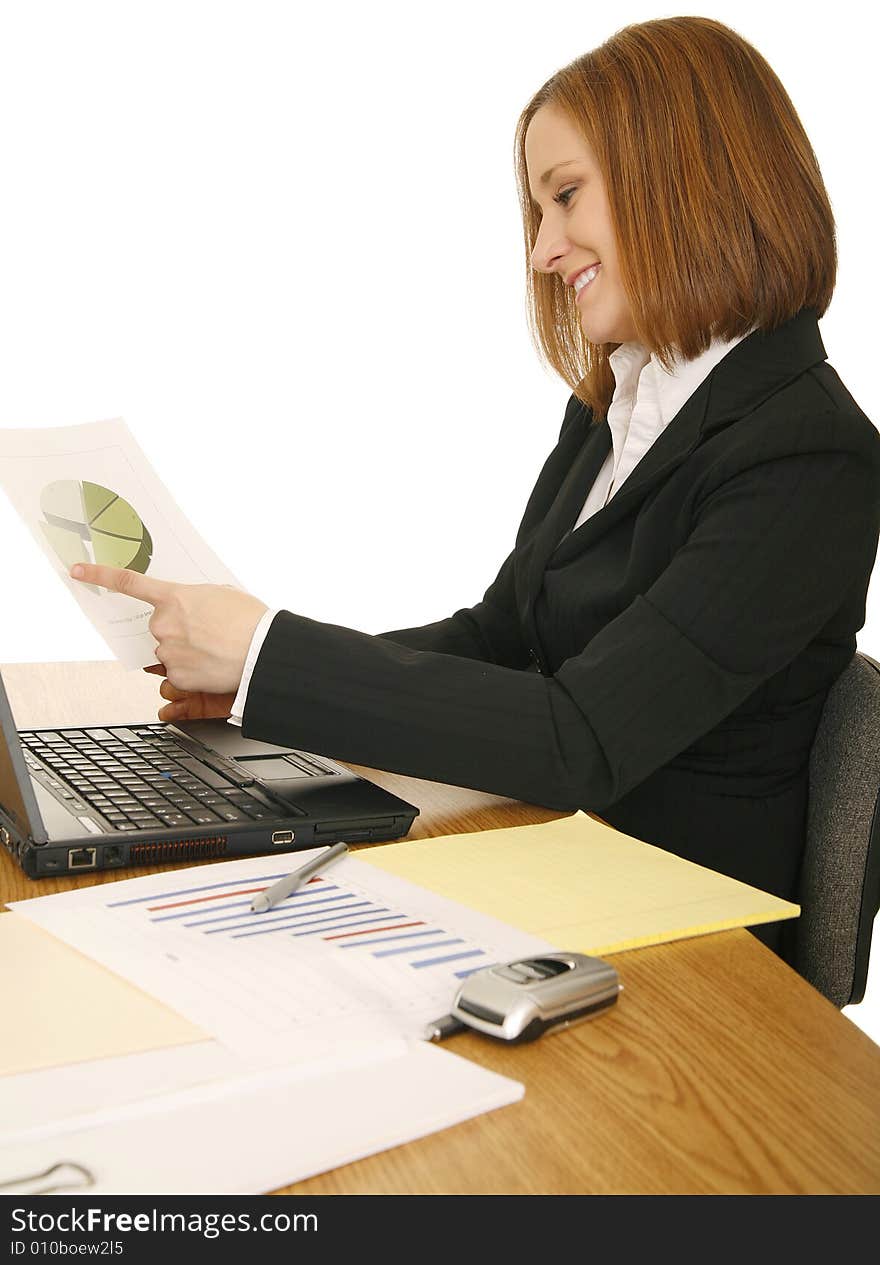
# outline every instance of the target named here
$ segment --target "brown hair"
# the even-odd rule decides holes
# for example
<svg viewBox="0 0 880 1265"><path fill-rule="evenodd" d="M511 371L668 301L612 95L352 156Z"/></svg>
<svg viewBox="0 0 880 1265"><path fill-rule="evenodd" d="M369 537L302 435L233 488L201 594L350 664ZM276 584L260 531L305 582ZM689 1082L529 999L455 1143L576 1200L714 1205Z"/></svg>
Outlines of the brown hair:
<svg viewBox="0 0 880 1265"><path fill-rule="evenodd" d="M710 18L682 16L631 24L555 73L528 102L517 124L515 143L516 176L525 238L528 321L539 354L601 421L605 418L615 384L608 357L619 344L592 344L583 333L572 293L556 275L534 272L531 259L541 215L530 194L525 157L525 132L536 110L548 104L564 112L593 150L604 180L619 251L621 275L639 341L669 370L672 353L690 360L708 347L712 338L732 339L756 328L769 332L808 306L821 318L830 303L836 278L837 254L833 213L813 148L787 92L766 60L734 30Z"/></svg>

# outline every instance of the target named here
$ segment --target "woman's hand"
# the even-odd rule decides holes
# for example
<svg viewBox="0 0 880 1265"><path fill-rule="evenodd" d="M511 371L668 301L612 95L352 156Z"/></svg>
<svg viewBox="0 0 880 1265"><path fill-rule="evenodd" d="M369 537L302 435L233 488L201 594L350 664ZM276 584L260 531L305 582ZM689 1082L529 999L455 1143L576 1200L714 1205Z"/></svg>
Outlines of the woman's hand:
<svg viewBox="0 0 880 1265"><path fill-rule="evenodd" d="M91 564L76 564L69 573L72 578L130 596L155 607L148 626L157 641L156 658L166 669L168 681L178 692L224 696L237 693L253 633L268 606L249 594L228 586L177 584L147 577L136 571Z"/></svg>
<svg viewBox="0 0 880 1265"><path fill-rule="evenodd" d="M220 718L226 718L230 716L236 693L212 694L199 691L186 691L178 689L166 679L161 682L159 694L170 702L158 711L158 719L167 723L181 721ZM145 672L163 676L168 676L165 664L155 664L144 668Z"/></svg>

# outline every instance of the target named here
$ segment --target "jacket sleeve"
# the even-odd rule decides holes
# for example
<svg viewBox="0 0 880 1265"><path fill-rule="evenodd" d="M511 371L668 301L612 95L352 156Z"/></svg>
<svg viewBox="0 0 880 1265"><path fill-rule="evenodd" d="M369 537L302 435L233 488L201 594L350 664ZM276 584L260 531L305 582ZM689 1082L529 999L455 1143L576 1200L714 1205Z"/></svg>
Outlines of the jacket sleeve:
<svg viewBox="0 0 880 1265"><path fill-rule="evenodd" d="M800 452L725 472L696 505L690 533L657 580L550 677L434 650L420 650L283 611L274 620L257 663L244 716L243 734L365 765L478 789L563 810L583 808L601 811L720 723L766 679L787 665L817 635L856 584L865 585L876 555L880 498L877 442L869 452Z"/></svg>
<svg viewBox="0 0 880 1265"><path fill-rule="evenodd" d="M473 607L461 609L450 617L428 625L378 634L382 638L414 650L426 650L488 662L514 668L525 668L531 659L522 638L515 605L512 552L502 566L496 579L486 592L481 602Z"/></svg>

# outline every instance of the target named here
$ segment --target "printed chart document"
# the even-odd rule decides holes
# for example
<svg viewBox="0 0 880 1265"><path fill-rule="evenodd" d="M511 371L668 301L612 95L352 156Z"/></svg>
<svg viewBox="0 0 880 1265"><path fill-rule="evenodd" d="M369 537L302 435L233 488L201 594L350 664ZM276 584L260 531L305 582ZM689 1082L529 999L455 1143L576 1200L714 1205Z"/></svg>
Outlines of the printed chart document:
<svg viewBox="0 0 880 1265"><path fill-rule="evenodd" d="M133 1052L114 1058L104 1042L66 1044L68 1058L99 1049L106 1056L61 1068L45 1055L42 1070L21 1071L22 1057L10 1059L10 1075L0 1077L0 1183L5 1193L263 1193L520 1100L524 1087L424 1041L425 1024L447 1013L459 980L485 964L552 948L544 941L347 857L264 914L250 912L252 898L322 848L295 857L249 857L14 902L0 920L15 924L8 942L30 943L43 954L55 948L78 959L71 970L101 963L115 973L103 995L114 1005L131 984L149 996L121 999L139 1015L155 999L171 1009L164 1031L174 1047L153 1050L141 1037L129 1045ZM97 1006L107 981L96 966L92 983Z"/></svg>
<svg viewBox="0 0 880 1265"><path fill-rule="evenodd" d="M494 962L545 952L558 946L348 856L264 914L250 912L252 897L323 848L290 859L276 856L248 858L132 879L12 903L9 908L158 999L239 1056L281 1062L319 1058L349 1043L423 1037L425 1024L447 1013L462 978Z"/></svg>
<svg viewBox="0 0 880 1265"><path fill-rule="evenodd" d="M147 627L153 609L147 603L69 579L68 570L78 561L131 569L156 578L182 583L210 583L243 587L193 528L159 479L122 419L113 420L58 428L0 430L0 485L61 579L117 658L128 668L140 668L156 662L155 641Z"/></svg>

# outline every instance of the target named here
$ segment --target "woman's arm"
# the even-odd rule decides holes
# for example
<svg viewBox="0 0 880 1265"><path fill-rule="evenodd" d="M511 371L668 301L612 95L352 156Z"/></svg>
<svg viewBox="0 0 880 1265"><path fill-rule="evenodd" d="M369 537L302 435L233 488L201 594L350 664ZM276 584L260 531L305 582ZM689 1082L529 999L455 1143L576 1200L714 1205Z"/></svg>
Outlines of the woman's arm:
<svg viewBox="0 0 880 1265"><path fill-rule="evenodd" d="M513 552L502 566L496 579L476 606L461 609L446 619L422 626L382 633L381 638L415 650L425 650L498 664L511 668L525 668L529 662L529 653L523 642L516 612L513 581Z"/></svg>
<svg viewBox="0 0 880 1265"><path fill-rule="evenodd" d="M757 450L742 470L732 460L699 504L691 534L656 581L550 677L440 651L416 649L282 611L275 619L257 662L244 715L243 734L365 765L479 789L563 809L603 809L717 725L765 680L788 665L822 629L857 583L865 587L876 554L880 481L876 444L851 453L821 448L834 429L827 418L816 420L817 449L771 458Z"/></svg>

